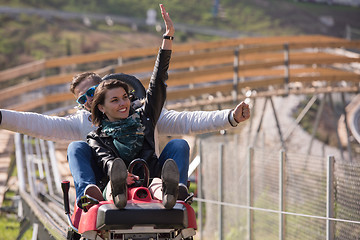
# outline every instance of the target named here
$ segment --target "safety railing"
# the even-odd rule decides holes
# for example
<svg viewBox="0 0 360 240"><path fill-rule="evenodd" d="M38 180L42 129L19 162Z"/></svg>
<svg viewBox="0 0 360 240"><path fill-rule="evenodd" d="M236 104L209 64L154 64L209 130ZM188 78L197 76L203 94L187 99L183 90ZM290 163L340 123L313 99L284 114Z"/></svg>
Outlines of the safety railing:
<svg viewBox="0 0 360 240"><path fill-rule="evenodd" d="M67 224L62 204L61 191L61 178L58 169L58 164L55 155L55 150L53 142L41 140L24 135L16 134L15 137L16 157L17 173L18 178L19 192L21 199L18 215L21 220L19 238L23 235L28 228L33 227L33 239L64 239L66 235Z"/></svg>
<svg viewBox="0 0 360 240"><path fill-rule="evenodd" d="M250 147L247 151L242 151L236 140L225 136L217 136L216 140L200 138L199 142L198 169L195 173L197 181L197 195L196 200L198 208L198 235L199 239L300 239L356 239L360 231L360 208L358 204L360 188L358 182L360 178L360 167L359 163L338 161L333 156L323 157L311 156L308 161L304 161L304 156L283 151L278 152ZM236 150L232 154L230 149Z"/></svg>
<svg viewBox="0 0 360 240"><path fill-rule="evenodd" d="M253 38L235 39L217 42L180 45L175 46L170 68L168 84L168 102L170 107L176 107L175 102L185 103L189 98L199 98L220 93L224 96L244 96L244 89L256 90L258 94L285 95L291 93L297 94L301 92L352 91L358 91L360 79L360 75L353 71L343 69L341 65L350 65L359 61L359 56L355 54L346 54L335 50L339 49L360 48L360 41L350 41L343 39L315 36L300 36L296 37L277 37L266 39L266 45L263 38ZM124 51L74 56L37 62L36 66L42 65L43 70L39 72L40 67L27 66L37 72L35 79L2 89L0 93L1 107L19 110L33 110L46 105L72 100L73 96L68 91L68 85L74 74L78 72L76 66L84 63L104 61L110 59L117 60L117 64L91 69L86 69L103 75L114 72L124 72L137 75L146 87L153 67L156 49L135 49ZM20 71L27 74L31 73L24 66L0 72L1 81L5 82L20 76ZM69 71L61 72L55 70L66 66L72 66ZM33 93L31 102L24 93ZM55 69L48 73L46 69Z"/></svg>

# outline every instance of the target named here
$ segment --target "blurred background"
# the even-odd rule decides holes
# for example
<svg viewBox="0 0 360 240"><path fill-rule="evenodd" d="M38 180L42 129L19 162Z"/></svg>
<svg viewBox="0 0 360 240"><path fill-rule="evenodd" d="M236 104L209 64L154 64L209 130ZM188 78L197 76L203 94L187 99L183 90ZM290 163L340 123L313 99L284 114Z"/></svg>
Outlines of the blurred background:
<svg viewBox="0 0 360 240"><path fill-rule="evenodd" d="M219 77L213 86L225 82L232 84L233 51L238 52L240 44L249 47L293 43L305 36L309 45L297 53L293 60L303 54L301 63L292 64L290 69L298 69L297 76L315 76L322 67L330 74L325 80L335 80L331 84L320 78L290 85L290 93L277 93L285 86L273 84L240 89L234 101L233 93L215 91L211 93L180 98L181 92L171 95L167 107L171 109L191 111L196 110L214 110L232 108L247 97L252 110L252 119L235 128L218 132L183 137L190 143L192 161L202 159L202 170L198 167L191 175L191 188L197 199L193 205L198 215L199 230L195 239L279 239L282 232L289 239L326 239L326 222L320 218L326 216L326 193L328 156L335 156L336 162L335 167L337 215L340 219L360 221L359 192L360 168L359 164L360 158L359 132L351 132L346 122L346 114L355 125L355 129L360 130L360 117L359 79L360 0L295 1L291 0L185 0L154 1L150 0L70 0L66 1L54 0L0 0L0 74L0 108L16 109L17 103L32 98L36 101L38 96L60 92L68 92L70 77L58 84L20 94L19 98L5 96L22 84L35 82L42 77L99 69L109 65L131 64L143 60L140 56L97 62L75 63L69 66L60 66L22 76L8 77L8 73L21 72L18 67L37 62L55 59L63 60L100 53L159 47L164 29L159 9L159 3L163 3L175 24L174 59L176 64L176 53L182 54L193 45L195 50L191 50L186 53L200 59L203 54L231 49L231 55L226 62L204 64L182 67L170 64L169 89L175 91L186 87L170 84L171 78L175 79L186 67L188 72L214 70L204 77L209 79L221 67L230 66L230 77ZM1 132L0 159L6 159L0 170L2 200L0 216L0 239L33 239L33 228L24 217L19 217L18 208L19 199L15 163L14 137L6 132ZM237 60L243 65L281 56L281 63L263 71L259 70L256 76L240 75L235 77L240 81L269 80L270 72L281 69L281 78L286 67L282 58L283 50L267 53L259 51L257 56ZM67 115L73 113L74 102L71 96L63 102L34 107L23 105L20 110L43 112L48 114ZM287 204L283 210L294 213L314 215L310 219L293 216L287 217L287 227L284 231L277 214L260 211L251 214L244 205L277 211L284 198L279 199L280 190L284 192ZM337 223L336 239L356 239L360 232L360 224ZM66 145L54 143L61 175L70 178L66 160ZM304 55L319 53L340 56L351 60L308 60ZM287 172L285 191L279 183L278 179L281 171ZM285 149L288 163L283 171L278 164ZM152 71L133 71L140 78L147 78ZM240 42L216 49L216 43L231 43L231 39ZM351 41L353 45L347 48L331 43ZM332 44L318 48L310 46L327 41ZM299 71L306 65L315 72ZM167 136L161 139L163 145L173 137ZM192 89L197 84L189 83L186 89ZM201 49L203 43L215 46ZM336 71L348 74L338 78ZM153 56L145 56L144 60L153 60ZM249 224L248 216L254 221ZM254 172L249 172L250 165Z"/></svg>
<svg viewBox="0 0 360 240"><path fill-rule="evenodd" d="M39 59L125 48L156 46L160 43L153 24L162 23L158 5L162 1L114 1L110 0L100 1L43 1L39 0L27 1L12 0L8 1L1 0L0 5L0 29L1 33L0 50L0 70ZM209 41L231 37L254 36L267 36L317 34L346 38L347 28L360 29L359 0L308 1L260 0L253 1L249 0L238 1L224 0L188 0L185 5L183 1L172 0L163 2L177 27L176 42ZM360 37L358 31L355 36ZM150 28L146 23L151 24Z"/></svg>

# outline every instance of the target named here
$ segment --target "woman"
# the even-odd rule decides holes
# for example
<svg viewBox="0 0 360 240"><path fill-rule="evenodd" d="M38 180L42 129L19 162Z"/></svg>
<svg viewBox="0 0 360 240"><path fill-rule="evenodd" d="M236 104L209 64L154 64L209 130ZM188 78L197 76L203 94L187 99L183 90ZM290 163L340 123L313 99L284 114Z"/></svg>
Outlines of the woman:
<svg viewBox="0 0 360 240"><path fill-rule="evenodd" d="M166 99L166 84L168 67L171 54L172 42L174 31L171 20L162 5L160 5L162 14L166 25L166 31L161 49L160 49L153 74L150 80L149 88L146 93L145 102L143 106L135 111L131 107L128 86L121 81L115 79L111 79L104 81L97 86L93 99L91 108L93 124L100 127L95 131L91 132L88 136L88 143L94 150L98 164L102 167L103 171L110 180L111 194L115 204L119 208L125 207L127 199L127 184L132 184L137 177L127 173L127 166L133 159L138 158L144 159L149 166L151 178L158 177L162 177L163 199L164 208L171 208L175 205L178 193L179 173L176 164L173 160L169 159L161 167L155 154L154 135L154 129ZM123 74L124 78L135 77L129 75ZM141 172L135 170L136 176Z"/></svg>

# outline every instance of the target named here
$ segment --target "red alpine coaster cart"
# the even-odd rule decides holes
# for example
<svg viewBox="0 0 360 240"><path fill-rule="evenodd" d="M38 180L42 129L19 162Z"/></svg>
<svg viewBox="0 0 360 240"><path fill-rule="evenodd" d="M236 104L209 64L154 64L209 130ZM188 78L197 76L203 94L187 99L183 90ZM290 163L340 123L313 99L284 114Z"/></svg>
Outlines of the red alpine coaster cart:
<svg viewBox="0 0 360 240"><path fill-rule="evenodd" d="M69 191L70 185L69 181L62 181L65 212L68 218L69 227L67 237L68 240L86 239L100 239L113 240L117 239L128 240L178 240L182 239L187 240L192 240L197 228L195 211L190 207L192 196L184 201L178 200L173 209L165 209L160 200L154 200L148 188L149 180L149 170L144 160L138 159L130 163L128 171L132 173L133 166L139 163L144 165L144 179L139 180L136 187L128 187L128 200L125 209L117 209L112 200L108 201L99 201L89 196L85 195L90 207L82 209L75 204L73 214L70 213L69 196Z"/></svg>
<svg viewBox="0 0 360 240"><path fill-rule="evenodd" d="M160 200L154 200L148 188L149 184L149 169L145 161L141 159L135 159L130 164L127 170L131 173L136 163L142 165L144 172L143 179L139 180L135 185L128 188L128 198L126 207L118 210L112 201L99 201L90 196L86 196L82 199L86 200L89 206L83 209L79 208L75 203L73 215L71 215L69 200L69 191L70 185L69 181L63 181L62 184L65 212L68 218L69 229L67 238L68 240L89 239L100 239L113 240L118 239L127 240L166 240L171 239L178 240L182 239L191 240L196 233L197 226L195 213L191 205L193 194L183 201L178 200L173 209L165 209ZM106 75L102 80L113 79L118 79L128 84L131 91L130 98L132 102L132 106L136 108L140 106L139 101L145 97L146 91L141 82L135 77L130 75L119 73Z"/></svg>

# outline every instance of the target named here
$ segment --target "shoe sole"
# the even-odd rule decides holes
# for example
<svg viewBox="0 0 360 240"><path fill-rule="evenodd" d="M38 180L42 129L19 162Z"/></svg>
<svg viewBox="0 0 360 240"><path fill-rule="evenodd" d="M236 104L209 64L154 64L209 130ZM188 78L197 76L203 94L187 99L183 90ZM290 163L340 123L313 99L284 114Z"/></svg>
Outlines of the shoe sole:
<svg viewBox="0 0 360 240"><path fill-rule="evenodd" d="M99 201L104 201L103 195L100 189L95 185L88 185L85 189L84 194L94 198L98 200Z"/></svg>
<svg viewBox="0 0 360 240"><path fill-rule="evenodd" d="M179 173L179 172L178 168L174 160L170 159L164 163L161 176L163 184L163 204L166 209L171 209L176 203L178 196Z"/></svg>
<svg viewBox="0 0 360 240"><path fill-rule="evenodd" d="M127 176L127 169L125 163L121 160L115 160L112 165L111 170L110 176L111 186L112 195L114 203L117 208L121 209L125 207L127 202L127 186L126 182Z"/></svg>

